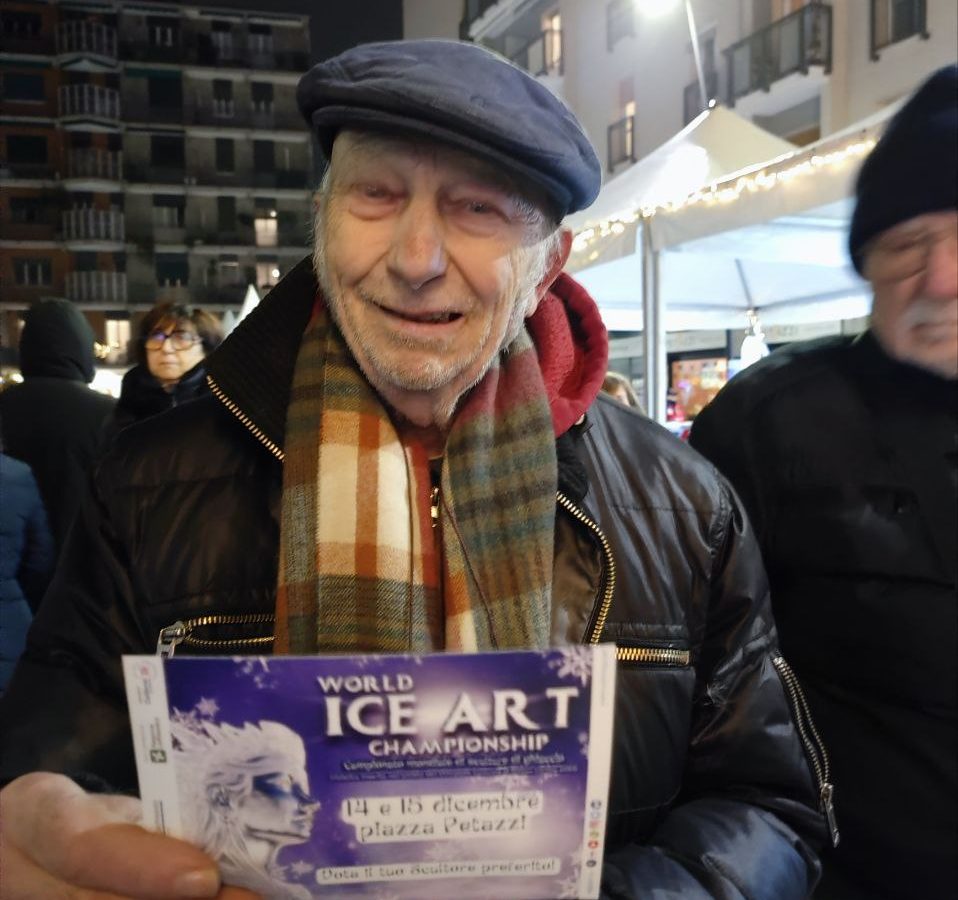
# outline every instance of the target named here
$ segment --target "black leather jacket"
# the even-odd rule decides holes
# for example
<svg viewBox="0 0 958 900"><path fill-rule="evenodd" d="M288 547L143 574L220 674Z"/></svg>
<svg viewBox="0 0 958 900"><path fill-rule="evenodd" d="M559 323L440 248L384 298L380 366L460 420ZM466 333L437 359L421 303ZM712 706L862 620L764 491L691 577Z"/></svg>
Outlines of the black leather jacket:
<svg viewBox="0 0 958 900"><path fill-rule="evenodd" d="M821 768L820 750L803 746L792 719L768 603L765 576L751 531L730 488L703 459L655 424L608 399L599 398L582 424L559 440L560 478L556 529L553 642L616 641L620 658L605 888L608 896L796 898L808 896L818 871L815 848L824 839L807 752ZM93 773L118 788L132 790L136 784L118 655L153 651L164 626L212 614L217 624L193 628L177 652L252 651L257 645L242 641L271 631L278 549L283 417L295 353L316 293L310 272L301 267L289 275L207 362L214 394L122 432L98 473L93 494L32 632L28 651L2 704L3 777L38 768Z"/></svg>

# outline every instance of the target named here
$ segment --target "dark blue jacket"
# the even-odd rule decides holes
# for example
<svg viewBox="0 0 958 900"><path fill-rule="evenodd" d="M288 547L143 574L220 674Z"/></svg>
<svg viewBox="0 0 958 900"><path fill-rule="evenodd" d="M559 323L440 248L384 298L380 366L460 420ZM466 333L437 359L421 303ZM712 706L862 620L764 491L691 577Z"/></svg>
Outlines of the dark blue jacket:
<svg viewBox="0 0 958 900"><path fill-rule="evenodd" d="M0 693L5 689L17 660L22 652L28 628L52 574L55 552L45 510L35 480L28 465L0 453Z"/></svg>

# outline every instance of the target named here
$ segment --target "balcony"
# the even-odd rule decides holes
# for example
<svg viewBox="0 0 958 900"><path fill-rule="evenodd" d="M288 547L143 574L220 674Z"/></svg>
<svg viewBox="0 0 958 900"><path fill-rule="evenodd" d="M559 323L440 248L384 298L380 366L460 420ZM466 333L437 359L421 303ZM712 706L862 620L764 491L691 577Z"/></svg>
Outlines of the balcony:
<svg viewBox="0 0 958 900"><path fill-rule="evenodd" d="M61 22L57 27L57 51L59 55L86 55L101 56L114 61L117 57L117 34L115 28L101 23L79 20Z"/></svg>
<svg viewBox="0 0 958 900"><path fill-rule="evenodd" d="M469 39L471 26L484 15L488 9L496 5L499 0L465 0L463 17L460 23L460 39Z"/></svg>
<svg viewBox="0 0 958 900"><path fill-rule="evenodd" d="M511 55L511 61L535 77L548 75L555 76L562 75L562 31L557 29L546 29L528 43L518 53Z"/></svg>
<svg viewBox="0 0 958 900"><path fill-rule="evenodd" d="M66 274L66 295L72 301L78 303L125 305L127 300L127 277L125 273L106 271L74 271Z"/></svg>
<svg viewBox="0 0 958 900"><path fill-rule="evenodd" d="M162 45L149 43L144 40L138 41L124 41L119 44L120 56L125 60L141 62L182 63L187 61L188 55L187 51L178 38L169 45Z"/></svg>
<svg viewBox="0 0 958 900"><path fill-rule="evenodd" d="M825 3L813 0L799 10L772 23L723 51L726 57L728 80L729 104L734 105L736 100L757 91L768 92L772 84L794 73L808 74L810 67L819 66L829 73L831 66L831 6Z"/></svg>
<svg viewBox="0 0 958 900"><path fill-rule="evenodd" d="M693 82L685 86L683 93L683 123L687 124L699 115L703 110L700 89L697 77ZM718 73L714 69L704 72L707 100L718 100L719 87L718 82Z"/></svg>
<svg viewBox="0 0 958 900"><path fill-rule="evenodd" d="M187 111L185 120L188 124L229 128L272 129L302 131L305 123L297 111L278 110L272 105L258 105L248 109L237 109L234 101L221 101L199 105Z"/></svg>
<svg viewBox="0 0 958 900"><path fill-rule="evenodd" d="M61 86L59 90L59 113L61 117L92 117L117 121L120 116L120 96L117 90L87 83Z"/></svg>
<svg viewBox="0 0 958 900"><path fill-rule="evenodd" d="M286 171L252 171L250 180L255 187L264 188L291 189L306 189L308 182L308 175L305 171L290 170Z"/></svg>
<svg viewBox="0 0 958 900"><path fill-rule="evenodd" d="M624 162L635 163L634 136L634 127L635 117L630 114L608 126L608 171L612 172L616 166Z"/></svg>
<svg viewBox="0 0 958 900"><path fill-rule="evenodd" d="M124 213L118 209L102 210L89 207L75 207L61 213L64 241L104 241L118 243L125 241Z"/></svg>
<svg viewBox="0 0 958 900"><path fill-rule="evenodd" d="M4 53L16 54L53 56L57 50L53 36L48 34L6 33L0 31L0 44Z"/></svg>
<svg viewBox="0 0 958 900"><path fill-rule="evenodd" d="M60 224L55 213L43 213L34 220L30 221L6 221L0 222L0 240L9 241L30 241L47 242L58 241L60 237Z"/></svg>
<svg viewBox="0 0 958 900"><path fill-rule="evenodd" d="M58 174L53 164L46 162L24 162L8 160L5 164L0 161L0 178L7 178L37 180L53 180Z"/></svg>
<svg viewBox="0 0 958 900"><path fill-rule="evenodd" d="M174 166L163 166L142 162L137 163L127 163L125 167L128 181L165 184L176 184L183 185L187 176L184 165Z"/></svg>
<svg viewBox="0 0 958 900"><path fill-rule="evenodd" d="M71 179L82 179L120 181L123 176L122 153L118 151L110 151L97 148L77 148L69 151L67 159L67 177Z"/></svg>

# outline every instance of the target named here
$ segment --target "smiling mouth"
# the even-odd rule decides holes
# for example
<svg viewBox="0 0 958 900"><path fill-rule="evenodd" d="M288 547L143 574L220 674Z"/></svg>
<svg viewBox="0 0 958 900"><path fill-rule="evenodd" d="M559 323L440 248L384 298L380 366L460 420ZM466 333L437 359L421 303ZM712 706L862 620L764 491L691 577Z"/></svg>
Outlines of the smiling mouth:
<svg viewBox="0 0 958 900"><path fill-rule="evenodd" d="M462 314L454 311L427 312L419 313L411 313L380 306L380 309L392 317L419 324L447 324L462 318Z"/></svg>

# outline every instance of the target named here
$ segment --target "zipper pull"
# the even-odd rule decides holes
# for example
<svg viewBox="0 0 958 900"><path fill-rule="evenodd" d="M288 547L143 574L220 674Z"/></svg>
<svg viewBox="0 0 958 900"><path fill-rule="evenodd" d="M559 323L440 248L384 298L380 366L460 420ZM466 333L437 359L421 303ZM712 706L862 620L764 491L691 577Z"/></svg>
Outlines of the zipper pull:
<svg viewBox="0 0 958 900"><path fill-rule="evenodd" d="M833 799L834 788L832 784L826 782L822 784L820 791L820 806L826 820L830 834L833 848L837 848L840 841L840 835L834 808Z"/></svg>
<svg viewBox="0 0 958 900"><path fill-rule="evenodd" d="M182 621L178 621L171 625L163 628L159 633L156 652L162 659L172 658L175 652L176 646L182 642L186 637L188 632L187 626Z"/></svg>
<svg viewBox="0 0 958 900"><path fill-rule="evenodd" d="M430 511L432 523L432 527L435 528L438 526L439 518L439 486L433 486L430 493Z"/></svg>

